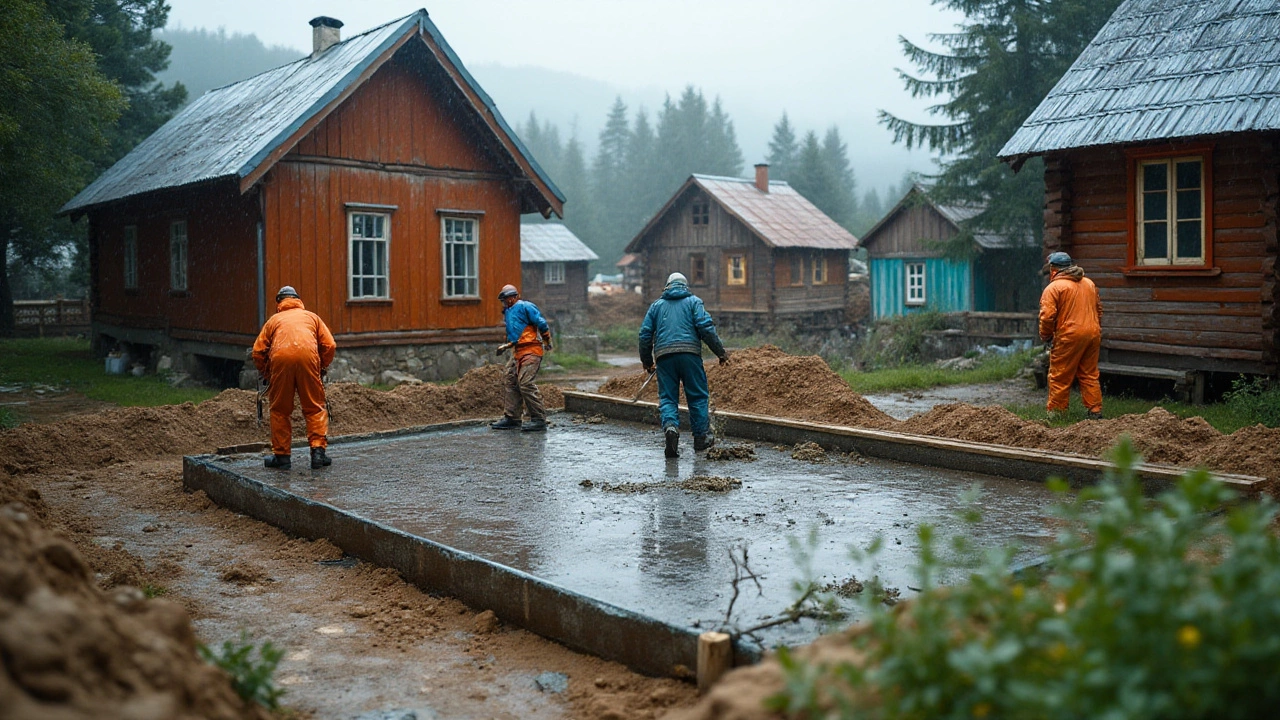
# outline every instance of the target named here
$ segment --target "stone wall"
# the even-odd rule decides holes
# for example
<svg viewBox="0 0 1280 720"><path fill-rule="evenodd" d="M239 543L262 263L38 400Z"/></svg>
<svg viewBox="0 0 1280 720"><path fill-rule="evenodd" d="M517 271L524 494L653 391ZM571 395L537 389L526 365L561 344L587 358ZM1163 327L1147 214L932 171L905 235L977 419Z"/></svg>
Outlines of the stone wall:
<svg viewBox="0 0 1280 720"><path fill-rule="evenodd" d="M329 379L336 381L349 381L367 384L380 382L383 371L393 370L429 382L457 379L470 370L488 364L503 363L506 359L497 357L495 344L484 343L450 343L444 344L404 345L344 348L340 347L329 370Z"/></svg>

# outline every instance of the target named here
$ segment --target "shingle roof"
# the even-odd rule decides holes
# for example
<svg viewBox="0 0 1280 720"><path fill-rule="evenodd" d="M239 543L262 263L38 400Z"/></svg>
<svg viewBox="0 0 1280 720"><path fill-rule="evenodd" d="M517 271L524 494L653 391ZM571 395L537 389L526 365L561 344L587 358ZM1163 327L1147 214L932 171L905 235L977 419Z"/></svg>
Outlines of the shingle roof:
<svg viewBox="0 0 1280 720"><path fill-rule="evenodd" d="M918 184L914 184L898 203L891 209L869 230L865 233L861 241L863 247L874 244L880 230L904 209L913 203L922 202L930 206L959 231L964 222L974 218L986 208L982 205L944 205L936 202L930 197L927 189ZM974 240L981 247L987 249L1004 249L1016 247L1022 244L1015 238L1007 235L985 232L974 234ZM1030 244L1032 238L1028 237L1023 242Z"/></svg>
<svg viewBox="0 0 1280 720"><path fill-rule="evenodd" d="M768 193L757 190L754 180L694 174L628 245L627 252L634 252L653 226L689 188L695 185L701 188L725 210L744 224L769 246L783 248L836 249L851 250L858 248L858 239L836 223L785 182L770 180Z"/></svg>
<svg viewBox="0 0 1280 720"><path fill-rule="evenodd" d="M504 133L544 187L561 203L565 199L502 117L487 94L477 85L423 9L338 43L314 59L309 56L242 81L209 91L195 100L63 206L61 213L77 212L96 205L157 190L195 184L221 178L245 178L260 167L309 120L324 111L327 106L364 79L366 71L384 58L384 53L413 32L429 35L456 70L460 80L482 101L481 115L488 113L499 133Z"/></svg>
<svg viewBox="0 0 1280 720"><path fill-rule="evenodd" d="M1274 0L1125 0L1086 49L999 153L1000 158L1013 158L1072 148L1237 132L1280 129L1280 4Z"/></svg>
<svg viewBox="0 0 1280 720"><path fill-rule="evenodd" d="M521 262L562 262L593 261L599 259L597 254L584 244L565 225L558 223L523 223L521 227L520 235L521 243Z"/></svg>

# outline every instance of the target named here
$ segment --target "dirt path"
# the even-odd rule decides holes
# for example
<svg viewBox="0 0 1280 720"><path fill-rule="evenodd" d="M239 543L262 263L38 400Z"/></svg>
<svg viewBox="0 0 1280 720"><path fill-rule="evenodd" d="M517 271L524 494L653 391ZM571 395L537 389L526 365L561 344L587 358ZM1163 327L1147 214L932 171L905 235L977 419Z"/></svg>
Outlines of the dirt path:
<svg viewBox="0 0 1280 720"><path fill-rule="evenodd" d="M50 386L40 386L32 387L16 385L4 386L0 384L0 409L6 409L14 414L19 422L46 423L58 421L71 415L116 407L110 403L90 399L79 393L62 388Z"/></svg>
<svg viewBox="0 0 1280 720"><path fill-rule="evenodd" d="M940 405L962 403L977 406L1017 404L1022 405L1037 405L1046 401L1045 390L1036 390L1030 379L1014 378L997 382L939 387L922 390L863 395L865 399L882 411L898 420L905 420L914 415L925 413Z"/></svg>

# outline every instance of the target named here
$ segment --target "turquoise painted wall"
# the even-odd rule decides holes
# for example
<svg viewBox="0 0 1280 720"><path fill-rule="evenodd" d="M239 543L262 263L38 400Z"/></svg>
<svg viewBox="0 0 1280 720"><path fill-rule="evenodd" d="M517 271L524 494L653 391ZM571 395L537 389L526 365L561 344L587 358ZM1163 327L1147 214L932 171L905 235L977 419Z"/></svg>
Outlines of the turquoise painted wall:
<svg viewBox="0 0 1280 720"><path fill-rule="evenodd" d="M973 309L972 273L969 261L938 258L911 259L889 258L872 258L870 262L870 279L872 298L872 318L891 317L919 311L926 308L943 312L969 311ZM906 306L906 284L905 265L909 262L925 262L925 306Z"/></svg>

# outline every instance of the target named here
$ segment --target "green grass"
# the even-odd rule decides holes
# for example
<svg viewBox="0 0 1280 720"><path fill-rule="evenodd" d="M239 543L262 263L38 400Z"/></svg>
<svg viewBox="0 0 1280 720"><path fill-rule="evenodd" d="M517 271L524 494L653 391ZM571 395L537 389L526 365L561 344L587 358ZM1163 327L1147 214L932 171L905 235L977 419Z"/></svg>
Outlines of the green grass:
<svg viewBox="0 0 1280 720"><path fill-rule="evenodd" d="M637 346L639 325L628 325L623 324L602 328L598 328L591 331L599 337L601 348L613 352L634 351Z"/></svg>
<svg viewBox="0 0 1280 720"><path fill-rule="evenodd" d="M16 414L9 408L0 407L0 430L13 428L20 424L20 421Z"/></svg>
<svg viewBox="0 0 1280 720"><path fill-rule="evenodd" d="M566 371L576 371L605 368L609 367L608 363L603 362L593 359L589 355L583 354L565 354L555 353L548 357L550 361L561 367Z"/></svg>
<svg viewBox="0 0 1280 720"><path fill-rule="evenodd" d="M1103 395L1103 418L1113 418L1131 414L1143 414L1155 407L1161 407L1180 418L1201 417L1223 434L1229 434L1243 427L1250 426L1262 421L1255 413L1231 403L1219 403L1196 405L1169 400L1149 400L1123 396ZM1085 419L1086 411L1077 395L1073 391L1068 410L1065 414L1050 417L1043 404L1029 405L1007 405L1006 408L1024 419L1035 421L1046 421L1052 428L1070 425Z"/></svg>
<svg viewBox="0 0 1280 720"><path fill-rule="evenodd" d="M977 367L967 370L950 370L931 365L908 365L871 371L841 370L839 375L859 394L870 394L894 391L926 389L939 386L993 382L1015 377L1021 369L1027 365L1036 354L1034 349L1005 356L993 355L983 360Z"/></svg>
<svg viewBox="0 0 1280 720"><path fill-rule="evenodd" d="M151 406L203 401L216 395L218 391L207 388L173 388L162 378L154 376L106 375L102 359L94 357L87 340L64 338L0 339L0 384L41 385L64 387L81 393L91 399L123 406Z"/></svg>

